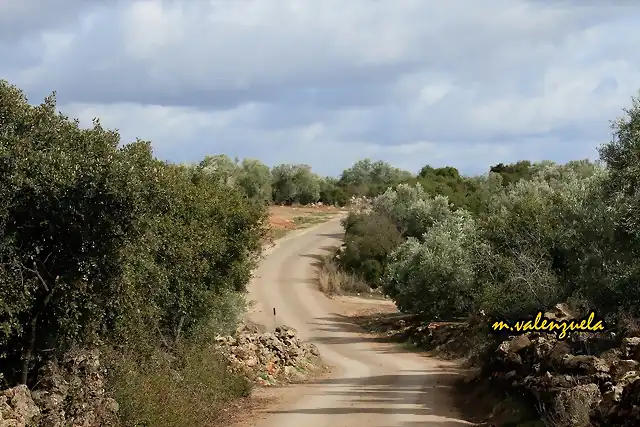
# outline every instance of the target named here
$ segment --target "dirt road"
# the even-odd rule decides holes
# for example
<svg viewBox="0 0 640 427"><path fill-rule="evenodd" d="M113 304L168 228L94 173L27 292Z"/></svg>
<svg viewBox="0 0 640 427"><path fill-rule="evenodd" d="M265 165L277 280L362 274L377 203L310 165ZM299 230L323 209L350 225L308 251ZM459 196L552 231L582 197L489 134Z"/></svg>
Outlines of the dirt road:
<svg viewBox="0 0 640 427"><path fill-rule="evenodd" d="M288 393L290 398L278 408L272 408L261 414L259 419L252 420L250 425L258 427L407 427L427 426L456 427L470 424L457 418L449 393L450 385L456 375L452 365L408 352L392 344L382 343L366 335L340 315L339 303L324 296L317 288L313 263L332 246L338 245L342 230L338 219L284 238L267 255L256 273L256 277L250 286L251 299L257 302L249 316L251 320L270 328L277 324L285 324L298 330L301 337L316 344L324 360L334 367L331 378L304 385L297 385Z"/></svg>

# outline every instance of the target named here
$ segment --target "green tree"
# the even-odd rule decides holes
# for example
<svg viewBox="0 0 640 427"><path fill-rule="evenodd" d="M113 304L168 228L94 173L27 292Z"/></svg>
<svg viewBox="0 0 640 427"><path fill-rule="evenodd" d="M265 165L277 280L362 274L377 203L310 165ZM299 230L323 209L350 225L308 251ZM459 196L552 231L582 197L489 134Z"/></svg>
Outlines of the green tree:
<svg viewBox="0 0 640 427"><path fill-rule="evenodd" d="M220 154L216 155L208 155L199 163L198 168L211 175L216 177L221 182L228 185L234 185L236 182L242 170L238 158L232 159L227 154Z"/></svg>
<svg viewBox="0 0 640 427"><path fill-rule="evenodd" d="M118 133L103 129L96 120L90 129L80 129L78 122L57 113L54 95L38 106L30 106L21 91L5 82L0 82L0 282L0 356L3 360L0 371L10 383L36 381L37 368L49 358L63 355L70 348L105 343L139 354L162 345L169 351L175 350L181 341L213 328L221 317L231 320L229 306L243 292L266 235L264 206L251 203L241 190L204 166L199 168L172 165L153 158L150 143L140 140L121 147Z"/></svg>
<svg viewBox="0 0 640 427"><path fill-rule="evenodd" d="M243 188L249 198L255 200L262 202L270 202L272 199L271 173L269 167L258 160L250 159L243 159L242 164L242 170L238 179L238 185Z"/></svg>
<svg viewBox="0 0 640 427"><path fill-rule="evenodd" d="M478 240L476 226L471 214L463 210L451 212L440 221L434 223L424 234L420 240L411 237L390 255L388 269L383 279L383 287L386 293L393 298L400 310L410 313L418 314L431 319L450 319L467 314L473 304L475 293L475 266L481 246Z"/></svg>
<svg viewBox="0 0 640 427"><path fill-rule="evenodd" d="M331 177L326 177L319 180L319 201L325 204L333 205L336 204L340 206L345 206L348 200L345 190L339 186L337 178Z"/></svg>
<svg viewBox="0 0 640 427"><path fill-rule="evenodd" d="M274 166L271 171L272 179L272 197L274 202L280 204L287 204L289 205L295 202L298 191L296 184L293 178L295 173L295 169L293 165L285 164Z"/></svg>
<svg viewBox="0 0 640 427"><path fill-rule="evenodd" d="M413 178L411 173L394 167L387 163L382 161L373 162L369 159L358 160L351 168L345 169L341 175L338 184L347 191L348 195L375 197L388 189Z"/></svg>
<svg viewBox="0 0 640 427"><path fill-rule="evenodd" d="M311 171L311 167L307 165L297 165L281 164L273 168L271 172L272 176L273 200L277 203L289 204L296 203L306 204L318 201L320 198L320 178Z"/></svg>
<svg viewBox="0 0 640 427"><path fill-rule="evenodd" d="M297 203L306 204L313 203L318 201L320 197L320 177L313 173L309 165L295 165L292 178L296 189L296 194L295 198Z"/></svg>

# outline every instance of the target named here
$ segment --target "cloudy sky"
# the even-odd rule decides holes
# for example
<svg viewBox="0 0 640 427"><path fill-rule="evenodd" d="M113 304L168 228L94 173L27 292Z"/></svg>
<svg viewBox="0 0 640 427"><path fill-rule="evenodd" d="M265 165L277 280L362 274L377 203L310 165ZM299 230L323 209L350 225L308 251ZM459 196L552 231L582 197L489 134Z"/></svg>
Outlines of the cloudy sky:
<svg viewBox="0 0 640 427"><path fill-rule="evenodd" d="M224 0L142 1L132 0L0 0L0 76L23 89L34 104L56 89L61 110L87 124L97 116L106 127L119 129L124 142L138 137L152 141L157 156L174 161L198 161L206 154L225 153L233 156L257 158L269 164L310 163L318 173L335 175L359 158L381 159L414 172L424 164L456 166L466 174L484 173L491 164L522 159L563 161L597 156L595 148L610 138L609 123L640 89L640 2L632 0Z"/></svg>

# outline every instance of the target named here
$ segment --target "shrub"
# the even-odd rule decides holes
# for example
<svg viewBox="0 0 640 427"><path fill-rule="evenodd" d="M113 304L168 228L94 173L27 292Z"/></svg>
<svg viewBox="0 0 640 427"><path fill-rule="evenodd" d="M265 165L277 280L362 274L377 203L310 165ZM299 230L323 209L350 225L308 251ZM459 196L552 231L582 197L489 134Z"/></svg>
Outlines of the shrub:
<svg viewBox="0 0 640 427"><path fill-rule="evenodd" d="M394 223L388 217L374 212L369 213L351 213L343 222L346 231L343 246L340 255L340 264L347 271L360 277L367 277L373 280L369 283L374 287L378 285L376 281L385 271L388 255L402 242L402 238Z"/></svg>
<svg viewBox="0 0 640 427"><path fill-rule="evenodd" d="M1 372L9 383L34 381L38 366L48 358L58 356L70 348L95 345L106 342L119 348L151 355L161 343L168 352L178 348L182 339L191 340L239 300L227 296L242 293L261 250L265 231L266 208L261 204L250 202L239 188L224 182L205 168L188 168L169 164L154 159L149 142L139 141L119 147L119 134L103 129L97 121L91 129L81 129L77 123L56 112L55 97L51 96L40 106L31 106L19 90L5 82L0 82L0 277L0 344Z"/></svg>
<svg viewBox="0 0 640 427"><path fill-rule="evenodd" d="M141 232L136 227L141 189L136 181L123 173L126 169L128 152L139 153L145 150L144 144L138 143L128 150L118 148L119 139L116 133L104 130L96 120L92 129L78 129L78 124L55 112L55 96L48 97L41 106L31 107L20 90L0 81L0 243L0 293L3 297L0 306L0 357L4 359L2 371L10 381L26 382L33 366L50 348L62 353L76 343L95 340L104 327L108 327L114 309L122 300L121 284L118 280L123 271L121 252L127 241L137 239Z"/></svg>
<svg viewBox="0 0 640 427"><path fill-rule="evenodd" d="M383 279L383 288L388 295L393 298L400 310L433 319L449 319L467 314L473 302L475 279L474 267L481 247L478 240L475 222L469 213L460 209L443 220L435 223L423 236L421 240L410 238L393 252L390 257L388 270Z"/></svg>

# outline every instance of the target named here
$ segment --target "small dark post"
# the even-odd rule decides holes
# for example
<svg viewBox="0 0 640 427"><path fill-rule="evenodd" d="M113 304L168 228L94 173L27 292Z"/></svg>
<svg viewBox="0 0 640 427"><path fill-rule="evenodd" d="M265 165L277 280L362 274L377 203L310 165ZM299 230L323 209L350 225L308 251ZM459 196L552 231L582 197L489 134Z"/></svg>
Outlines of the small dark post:
<svg viewBox="0 0 640 427"><path fill-rule="evenodd" d="M273 315L276 316L276 310L274 306L273 311Z"/></svg>

